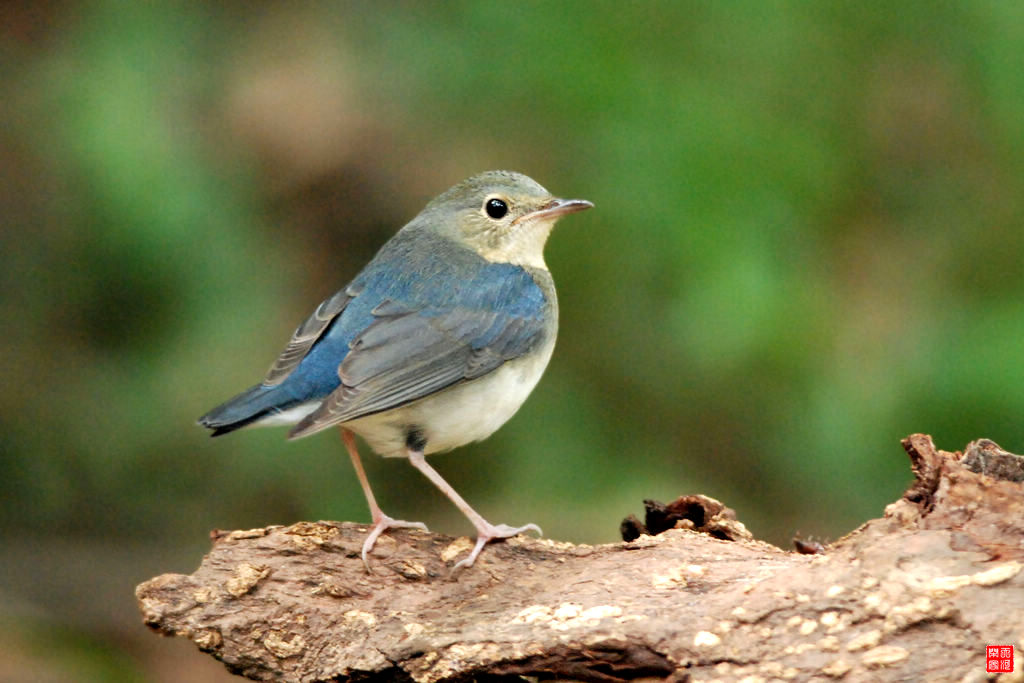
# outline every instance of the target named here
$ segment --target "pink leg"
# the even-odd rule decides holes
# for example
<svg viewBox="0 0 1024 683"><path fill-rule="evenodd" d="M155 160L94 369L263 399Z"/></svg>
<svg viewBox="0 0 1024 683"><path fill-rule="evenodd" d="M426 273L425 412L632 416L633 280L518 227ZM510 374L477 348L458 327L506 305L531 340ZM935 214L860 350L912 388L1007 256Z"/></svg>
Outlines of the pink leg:
<svg viewBox="0 0 1024 683"><path fill-rule="evenodd" d="M409 462L439 488L473 524L478 534L475 546L469 556L456 564L452 570L472 566L485 544L493 540L507 538L531 530L543 535L541 530L536 524L529 524L519 527L512 527L504 524L494 525L488 522L477 512L442 478L440 474L427 463L423 452L408 450Z"/></svg>
<svg viewBox="0 0 1024 683"><path fill-rule="evenodd" d="M364 542L362 550L362 559L368 572L371 572L367 557L380 535L389 528L416 528L427 531L426 525L421 522L412 522L401 520L396 520L384 514L377 504L362 465L353 433L341 426L341 435L350 456L359 481L361 485L370 510L373 527Z"/></svg>

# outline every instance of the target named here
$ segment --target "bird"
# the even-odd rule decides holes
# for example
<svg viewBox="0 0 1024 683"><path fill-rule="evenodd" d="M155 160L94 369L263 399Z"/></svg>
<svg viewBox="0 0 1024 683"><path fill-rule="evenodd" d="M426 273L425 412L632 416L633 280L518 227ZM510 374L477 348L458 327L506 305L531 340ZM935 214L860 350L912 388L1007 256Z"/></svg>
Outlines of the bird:
<svg viewBox="0 0 1024 683"><path fill-rule="evenodd" d="M470 506L425 458L489 437L515 414L539 381L552 356L558 329L558 307L555 286L542 252L555 223L565 215L594 207L590 200L557 198L528 176L510 171L489 171L467 178L438 196L382 246L376 255L350 283L322 302L298 328L260 382L206 413L197 422L217 436L251 425L292 425L288 438L297 439L337 425L369 507L372 524L362 546L362 563L371 572L368 557L380 535L391 528L427 528L424 523L393 519L379 508L361 462L355 434L382 457L404 457L446 495L476 528L476 543L467 557L454 565L453 570L471 567L487 543L530 531L543 535L539 525L492 524Z"/></svg>

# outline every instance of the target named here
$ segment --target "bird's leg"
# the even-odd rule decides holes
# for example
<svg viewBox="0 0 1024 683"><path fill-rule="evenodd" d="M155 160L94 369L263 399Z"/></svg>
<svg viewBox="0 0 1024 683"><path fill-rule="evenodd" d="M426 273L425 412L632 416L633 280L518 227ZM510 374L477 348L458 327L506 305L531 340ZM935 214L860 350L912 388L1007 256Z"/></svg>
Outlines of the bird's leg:
<svg viewBox="0 0 1024 683"><path fill-rule="evenodd" d="M401 520L396 520L383 513L376 501L363 468L353 433L342 426L341 431L342 438L349 453L359 481L361 485L370 510L373 527L365 539L361 554L364 565L369 573L368 554L372 549L380 535L389 528L417 528L425 531L429 530L423 522L412 522Z"/></svg>
<svg viewBox="0 0 1024 683"><path fill-rule="evenodd" d="M485 544L493 540L507 538L532 529L540 535L544 534L536 524L529 524L519 527L513 527L504 524L494 525L488 522L467 503L441 476L433 467L428 464L422 451L418 450L408 449L408 457L411 464L422 473L443 492L474 525L478 534L475 546L469 556L456 564L453 569L472 566Z"/></svg>

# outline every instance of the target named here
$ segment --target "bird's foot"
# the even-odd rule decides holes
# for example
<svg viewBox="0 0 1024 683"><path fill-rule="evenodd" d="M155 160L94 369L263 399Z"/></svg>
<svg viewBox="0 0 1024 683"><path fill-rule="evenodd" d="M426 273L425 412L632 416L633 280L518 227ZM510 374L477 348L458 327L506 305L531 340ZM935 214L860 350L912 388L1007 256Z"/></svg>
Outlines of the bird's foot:
<svg viewBox="0 0 1024 683"><path fill-rule="evenodd" d="M402 520L396 520L384 514L380 514L374 521L373 527L368 534L364 542L361 555L365 567L368 573L372 573L368 560L368 556L381 534L385 531L392 528L413 528L425 531L429 531L426 525L421 522L413 522Z"/></svg>
<svg viewBox="0 0 1024 683"><path fill-rule="evenodd" d="M485 545L493 540L508 538L527 531L535 531L539 536L544 534L537 524L529 524L519 527L513 527L505 524L493 525L485 522L485 526L477 527L478 534L475 546L468 557L460 561L453 567L453 571L472 566Z"/></svg>

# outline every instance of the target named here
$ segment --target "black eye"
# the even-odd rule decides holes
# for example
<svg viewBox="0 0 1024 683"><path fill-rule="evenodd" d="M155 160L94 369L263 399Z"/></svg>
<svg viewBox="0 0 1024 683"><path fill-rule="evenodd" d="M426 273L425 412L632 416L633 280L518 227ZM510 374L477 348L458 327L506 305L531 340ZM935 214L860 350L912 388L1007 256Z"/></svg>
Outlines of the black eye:
<svg viewBox="0 0 1024 683"><path fill-rule="evenodd" d="M496 198L488 199L485 205L485 210L488 216L494 219L499 219L505 216L508 212L508 207L505 201Z"/></svg>

